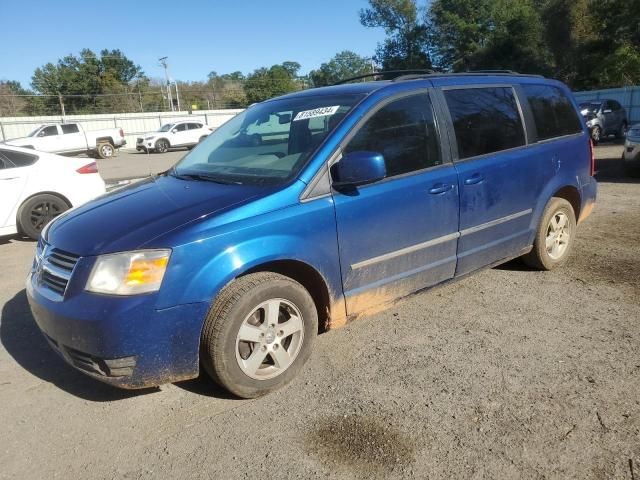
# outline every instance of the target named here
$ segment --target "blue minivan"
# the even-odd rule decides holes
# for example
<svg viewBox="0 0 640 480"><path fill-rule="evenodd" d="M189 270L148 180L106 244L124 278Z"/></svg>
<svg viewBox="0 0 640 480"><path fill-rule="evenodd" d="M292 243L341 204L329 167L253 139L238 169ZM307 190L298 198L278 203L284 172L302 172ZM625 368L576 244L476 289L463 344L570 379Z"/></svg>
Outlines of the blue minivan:
<svg viewBox="0 0 640 480"><path fill-rule="evenodd" d="M562 83L536 76L486 73L405 75L390 81L374 81L305 90L256 104L228 121L166 172L115 191L59 216L43 230L27 283L28 298L36 322L52 346L71 365L97 379L123 388L140 388L197 377L201 368L237 397L257 397L282 386L298 374L311 353L316 335L410 294L519 257L535 268L549 270L567 262L579 223L590 214L596 198L592 144L570 91Z"/></svg>

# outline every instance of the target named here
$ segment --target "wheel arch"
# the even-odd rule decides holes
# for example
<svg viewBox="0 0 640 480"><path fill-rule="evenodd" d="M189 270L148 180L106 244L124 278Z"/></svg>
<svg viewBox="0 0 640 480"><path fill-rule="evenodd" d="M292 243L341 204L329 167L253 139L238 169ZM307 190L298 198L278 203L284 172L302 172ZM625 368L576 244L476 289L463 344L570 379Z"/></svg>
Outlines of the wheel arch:
<svg viewBox="0 0 640 480"><path fill-rule="evenodd" d="M169 147L171 147L171 143L169 139L165 137L160 137L154 141L154 148L157 143L162 140L166 141L168 143Z"/></svg>
<svg viewBox="0 0 640 480"><path fill-rule="evenodd" d="M258 264L252 267L236 276L234 280L249 274L261 272L271 272L280 274L289 277L301 284L310 294L315 304L318 315L318 325L321 332L327 330L329 326L331 314L331 299L327 283L322 275L312 266L304 262L297 260L274 260Z"/></svg>
<svg viewBox="0 0 640 480"><path fill-rule="evenodd" d="M580 193L576 187L571 185L567 185L557 190L552 196L553 197L563 198L569 202L573 208L576 220L580 217L581 205L581 197Z"/></svg>
<svg viewBox="0 0 640 480"><path fill-rule="evenodd" d="M99 142L107 140L111 145L115 145L115 143L112 137L110 136L107 136L103 137L97 137L96 140L96 148L98 145Z"/></svg>

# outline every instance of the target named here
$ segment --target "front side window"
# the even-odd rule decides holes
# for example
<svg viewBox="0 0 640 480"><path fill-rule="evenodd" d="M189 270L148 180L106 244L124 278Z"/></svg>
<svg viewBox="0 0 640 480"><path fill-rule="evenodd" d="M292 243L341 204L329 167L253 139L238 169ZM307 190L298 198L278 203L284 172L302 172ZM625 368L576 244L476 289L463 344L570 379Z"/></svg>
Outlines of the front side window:
<svg viewBox="0 0 640 480"><path fill-rule="evenodd" d="M196 178L224 183L279 184L291 178L299 172L316 149L335 128L343 117L362 99L363 95L357 94L342 95L309 95L262 102L247 109L217 129L187 155L170 173L176 176Z"/></svg>
<svg viewBox="0 0 640 480"><path fill-rule="evenodd" d="M379 110L366 122L352 139L344 150L345 153L357 151L370 151L382 154L384 158L388 177L420 170L442 164L431 102L427 94L421 94L406 97L393 101Z"/></svg>
<svg viewBox="0 0 640 480"><path fill-rule="evenodd" d="M444 92L447 104L452 118L458 149L459 158L463 159L497 152L525 145L525 137L523 125L514 92L511 87L482 87L447 90Z"/></svg>
<svg viewBox="0 0 640 480"><path fill-rule="evenodd" d="M526 96L533 114L538 136L538 140L543 140L582 132L582 127L576 111L572 104L562 90L556 87L545 85L521 85Z"/></svg>
<svg viewBox="0 0 640 480"><path fill-rule="evenodd" d="M181 123L183 124L177 124L174 129L175 131L182 132L187 130L187 124L185 123Z"/></svg>
<svg viewBox="0 0 640 480"><path fill-rule="evenodd" d="M157 131L160 132L167 132L171 130L174 125L175 124L165 124Z"/></svg>
<svg viewBox="0 0 640 480"><path fill-rule="evenodd" d="M57 126L53 125L52 126L48 126L42 129L38 135L40 137L50 136L54 136L58 134Z"/></svg>
<svg viewBox="0 0 640 480"><path fill-rule="evenodd" d="M62 124L61 127L63 134L69 134L78 133L79 129L77 125L75 124Z"/></svg>

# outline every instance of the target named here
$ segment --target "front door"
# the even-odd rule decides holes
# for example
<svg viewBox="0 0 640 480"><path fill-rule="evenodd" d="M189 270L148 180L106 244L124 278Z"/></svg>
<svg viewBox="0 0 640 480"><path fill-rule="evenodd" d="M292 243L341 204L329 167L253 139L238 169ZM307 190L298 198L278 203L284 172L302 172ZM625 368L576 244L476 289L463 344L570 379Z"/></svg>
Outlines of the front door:
<svg viewBox="0 0 640 480"><path fill-rule="evenodd" d="M454 160L458 173L460 196L460 234L456 275L461 275L505 258L516 255L529 245L531 235L533 208L544 184L553 173L551 159L545 162L530 153L526 148L524 125L514 89L510 86L480 86L474 87L443 89L456 138L457 154Z"/></svg>
<svg viewBox="0 0 640 480"><path fill-rule="evenodd" d="M181 123L174 126L172 130L172 135L170 140L171 146L181 146L189 144L189 132L187 128L187 123Z"/></svg>
<svg viewBox="0 0 640 480"><path fill-rule="evenodd" d="M336 214L343 287L349 316L353 315L425 287L433 285L453 277L455 271L458 230L458 198L457 175L453 164L444 162L430 98L427 92L400 97L384 104L363 124L343 149L345 153L360 151L373 151L384 155L388 177L376 183L341 192L333 191Z"/></svg>

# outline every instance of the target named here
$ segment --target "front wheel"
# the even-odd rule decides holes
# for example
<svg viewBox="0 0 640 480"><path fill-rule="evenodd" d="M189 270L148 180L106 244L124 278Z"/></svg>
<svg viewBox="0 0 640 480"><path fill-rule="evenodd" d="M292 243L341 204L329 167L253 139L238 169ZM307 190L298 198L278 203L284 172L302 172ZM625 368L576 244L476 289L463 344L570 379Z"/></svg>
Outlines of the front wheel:
<svg viewBox="0 0 640 480"><path fill-rule="evenodd" d="M596 145L600 142L602 134L602 130L600 126L596 125L591 130L591 138L594 144L595 145Z"/></svg>
<svg viewBox="0 0 640 480"><path fill-rule="evenodd" d="M46 224L71 207L60 197L50 194L41 194L33 197L24 202L18 210L17 219L20 232L35 240L39 239L40 233Z"/></svg>
<svg viewBox="0 0 640 480"><path fill-rule="evenodd" d="M159 139L155 144L154 148L156 152L161 153L166 153L169 149L169 143L167 140L163 139Z"/></svg>
<svg viewBox="0 0 640 480"><path fill-rule="evenodd" d="M576 220L573 208L567 200L561 198L553 197L547 205L542 216L536 235L532 251L523 257L524 262L534 268L541 270L550 270L564 264L568 259L576 233Z"/></svg>
<svg viewBox="0 0 640 480"><path fill-rule="evenodd" d="M234 394L243 398L254 398L278 389L292 380L300 371L311 353L318 327L317 311L312 298L305 288L291 278L269 272L260 272L240 277L222 290L210 311L204 326L201 343L201 358L204 368L215 381Z"/></svg>

